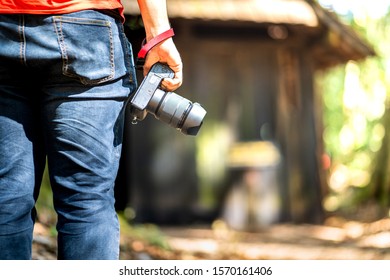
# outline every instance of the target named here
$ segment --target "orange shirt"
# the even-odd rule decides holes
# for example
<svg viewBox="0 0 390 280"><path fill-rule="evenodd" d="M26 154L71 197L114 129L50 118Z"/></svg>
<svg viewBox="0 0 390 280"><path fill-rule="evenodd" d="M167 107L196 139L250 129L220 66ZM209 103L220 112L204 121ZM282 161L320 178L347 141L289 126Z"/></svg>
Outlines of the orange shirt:
<svg viewBox="0 0 390 280"><path fill-rule="evenodd" d="M74 12L91 9L97 10L112 9L118 9L123 18L123 7L120 0L2 0L0 3L0 14L62 14Z"/></svg>

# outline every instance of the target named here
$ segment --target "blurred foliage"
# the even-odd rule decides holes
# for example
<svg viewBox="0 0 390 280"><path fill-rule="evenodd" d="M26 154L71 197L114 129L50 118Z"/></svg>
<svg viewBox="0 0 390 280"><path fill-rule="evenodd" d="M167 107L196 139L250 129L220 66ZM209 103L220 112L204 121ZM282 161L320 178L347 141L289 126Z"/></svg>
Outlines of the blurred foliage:
<svg viewBox="0 0 390 280"><path fill-rule="evenodd" d="M353 28L375 49L377 56L368 58L360 62L350 62L346 64L319 74L317 78L317 85L323 94L324 114L324 140L327 157L331 159L328 180L330 188L329 193L324 202L325 209L329 211L346 210L352 211L363 204L369 202L373 202L381 206L384 214L390 205L388 198L389 192L383 190L389 188L390 180L385 178L390 171L388 141L390 111L388 101L390 86L390 13L384 14L380 17L373 17L367 12L359 9L358 12L346 14L340 18Z"/></svg>
<svg viewBox="0 0 390 280"><path fill-rule="evenodd" d="M45 225L50 227L52 235L56 235L57 233L55 227L56 221L57 219L53 204L53 196L50 183L47 166L46 166L43 177L42 181L39 195L38 200L36 204L37 216L37 220L41 223L45 224Z"/></svg>
<svg viewBox="0 0 390 280"><path fill-rule="evenodd" d="M118 213L119 220L121 229L121 235L124 236L130 237L135 240L166 250L170 250L169 244L168 244L164 234L160 230L158 226L153 224L142 224L132 225L127 218L125 213Z"/></svg>

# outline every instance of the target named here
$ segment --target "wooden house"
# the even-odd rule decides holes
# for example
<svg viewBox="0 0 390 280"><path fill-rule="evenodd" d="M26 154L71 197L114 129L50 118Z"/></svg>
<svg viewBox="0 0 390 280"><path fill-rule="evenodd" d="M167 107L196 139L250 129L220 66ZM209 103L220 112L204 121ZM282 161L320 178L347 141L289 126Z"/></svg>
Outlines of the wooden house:
<svg viewBox="0 0 390 280"><path fill-rule="evenodd" d="M129 189L128 195L121 193L118 201L130 206L135 210L136 220L155 222L191 222L202 218L204 213L214 213L211 218L218 217L223 203L221 199L229 184L230 169L227 157L230 149L235 143L258 142L272 143L280 153L278 165L268 166L277 169L277 185L280 209L278 221L319 222L322 217L322 197L327 185L321 163L323 150L321 112L321 92L315 92L314 77L317 72L351 60L358 60L374 54L373 50L348 27L341 23L336 16L313 1L293 0L167 0L169 16L176 34L174 40L181 54L184 64L184 83L177 93L193 101L201 103L207 110L205 121L197 137L185 136L150 116L147 120L128 129L119 189ZM136 52L144 36L139 28L139 10L135 0L124 0L125 12L127 18L128 36ZM259 161L263 158L260 150Z"/></svg>

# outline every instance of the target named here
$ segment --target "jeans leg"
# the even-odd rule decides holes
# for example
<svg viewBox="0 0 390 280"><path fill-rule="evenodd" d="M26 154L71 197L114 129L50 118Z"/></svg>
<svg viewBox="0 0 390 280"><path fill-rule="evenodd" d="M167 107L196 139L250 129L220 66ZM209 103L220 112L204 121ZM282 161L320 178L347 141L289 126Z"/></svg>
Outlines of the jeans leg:
<svg viewBox="0 0 390 280"><path fill-rule="evenodd" d="M0 259L31 259L32 235L35 215L34 206L37 198L45 164L45 156L43 143L42 128L40 124L39 95L39 90L33 86L36 77L26 72L22 60L20 28L22 21L22 17L17 15L0 15L0 138Z"/></svg>
<svg viewBox="0 0 390 280"><path fill-rule="evenodd" d="M52 68L51 76L44 88L44 105L43 110L49 173L54 196L54 205L58 215L58 259L119 259L119 225L114 205L114 184L119 165L122 143L125 102L134 84L131 80L132 62L130 48L121 31L121 25L109 16L91 11L87 11L54 18L54 26L60 43L62 55L59 59L63 64L58 68ZM82 58L77 55L83 53Z"/></svg>
<svg viewBox="0 0 390 280"><path fill-rule="evenodd" d="M41 128L33 124L39 117L37 113L31 105L32 101L24 98L19 89L14 87L0 85L0 259L31 259L32 236L34 221L34 206L36 197L38 193L43 171L45 164L45 156L42 145Z"/></svg>
<svg viewBox="0 0 390 280"><path fill-rule="evenodd" d="M54 203L58 216L58 258L63 259L117 259L119 255L119 227L114 205L113 189L119 161L121 145L121 129L122 115L123 102L106 100L74 100L72 101L53 101L47 104L45 110L49 120L46 124L48 128L48 157L49 171L54 197Z"/></svg>

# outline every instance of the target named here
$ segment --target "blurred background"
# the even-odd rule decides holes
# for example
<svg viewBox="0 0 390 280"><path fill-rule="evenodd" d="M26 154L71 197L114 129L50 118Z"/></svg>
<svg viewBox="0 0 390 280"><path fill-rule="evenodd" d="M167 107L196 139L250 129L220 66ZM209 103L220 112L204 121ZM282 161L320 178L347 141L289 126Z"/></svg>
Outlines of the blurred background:
<svg viewBox="0 0 390 280"><path fill-rule="evenodd" d="M185 136L150 116L144 122L128 128L121 190L127 191L119 208L131 207L135 221L163 223L185 223L212 220L221 216L239 228L246 223L266 224L283 221L321 223L329 212L355 213L361 207L370 205L377 215L387 215L389 203L388 160L386 133L387 91L390 79L385 68L389 66L388 3L379 0L375 3L339 1L235 1L231 0L205 1L188 1L170 0L168 4L171 23L176 33L174 40L181 53L184 65L184 83L177 93L204 106L208 112L200 132L195 138ZM136 52L144 36L135 1L124 1L127 15L128 35Z"/></svg>
<svg viewBox="0 0 390 280"><path fill-rule="evenodd" d="M184 83L177 93L195 102L199 102L207 111L203 126L196 137L184 135L150 115L143 121L134 126L128 118L121 165L116 184L117 211L129 225L152 224L159 226L209 226L245 232L259 232L276 225L286 224L303 225L326 225L332 217L363 223L388 220L390 207L390 114L388 100L390 84L390 5L388 1L338 0L167 0L169 15L176 34L174 40L181 54L184 65ZM136 54L145 35L136 1L124 0L126 19L126 32ZM45 190L40 198L41 214L50 206L50 190ZM42 189L49 189L47 180Z"/></svg>

